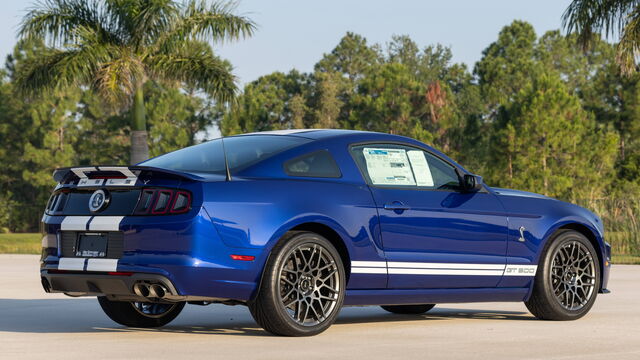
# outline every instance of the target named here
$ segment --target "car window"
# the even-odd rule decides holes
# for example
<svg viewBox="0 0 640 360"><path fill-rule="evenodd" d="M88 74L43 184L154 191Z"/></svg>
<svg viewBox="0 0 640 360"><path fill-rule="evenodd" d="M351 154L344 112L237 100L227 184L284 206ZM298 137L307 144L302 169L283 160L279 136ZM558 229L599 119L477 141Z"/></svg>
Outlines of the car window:
<svg viewBox="0 0 640 360"><path fill-rule="evenodd" d="M460 185L458 176L454 167L430 153L414 147L392 144L368 144L351 147L352 154L370 184L378 186L409 187L432 189L458 189Z"/></svg>
<svg viewBox="0 0 640 360"><path fill-rule="evenodd" d="M237 172L285 150L310 141L309 139L291 136L271 135L231 136L224 139L224 145L230 170L232 174ZM146 161L139 165L150 166L180 171L221 174L225 174L225 161L223 153L223 145L221 139L217 139L169 153Z"/></svg>
<svg viewBox="0 0 640 360"><path fill-rule="evenodd" d="M338 178L342 176L339 168L329 151L325 150L321 150L308 154L303 155L288 161L284 164L285 172L291 176L314 177Z"/></svg>

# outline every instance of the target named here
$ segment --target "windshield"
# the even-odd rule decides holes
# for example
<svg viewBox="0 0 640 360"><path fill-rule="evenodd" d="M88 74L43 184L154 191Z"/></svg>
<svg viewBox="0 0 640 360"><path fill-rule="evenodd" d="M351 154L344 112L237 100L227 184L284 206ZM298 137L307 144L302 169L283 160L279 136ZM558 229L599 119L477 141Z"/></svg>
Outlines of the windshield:
<svg viewBox="0 0 640 360"><path fill-rule="evenodd" d="M226 150L229 167L232 174L285 150L310 141L309 139L299 137L276 135L251 135L230 137L224 139L224 146ZM225 174L225 166L223 152L223 145L221 139L216 139L204 143L165 154L141 163L142 166L148 166L186 172Z"/></svg>

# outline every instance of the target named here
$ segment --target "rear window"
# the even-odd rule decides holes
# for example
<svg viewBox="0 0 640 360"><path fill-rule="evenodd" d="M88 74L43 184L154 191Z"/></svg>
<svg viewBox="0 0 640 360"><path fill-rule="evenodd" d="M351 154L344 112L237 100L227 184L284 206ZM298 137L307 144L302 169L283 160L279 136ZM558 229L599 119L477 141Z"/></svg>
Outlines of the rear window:
<svg viewBox="0 0 640 360"><path fill-rule="evenodd" d="M276 135L251 135L230 137L224 139L224 146L226 150L229 167L232 174L257 163L269 157L288 149L305 143L312 140L299 137ZM145 161L141 165L186 172L225 174L225 167L223 151L223 145L221 139L217 139L179 150Z"/></svg>
<svg viewBox="0 0 640 360"><path fill-rule="evenodd" d="M291 176L310 177L317 177L338 178L342 176L338 166L330 153L326 150L322 150L295 158L286 162L284 166L286 173Z"/></svg>

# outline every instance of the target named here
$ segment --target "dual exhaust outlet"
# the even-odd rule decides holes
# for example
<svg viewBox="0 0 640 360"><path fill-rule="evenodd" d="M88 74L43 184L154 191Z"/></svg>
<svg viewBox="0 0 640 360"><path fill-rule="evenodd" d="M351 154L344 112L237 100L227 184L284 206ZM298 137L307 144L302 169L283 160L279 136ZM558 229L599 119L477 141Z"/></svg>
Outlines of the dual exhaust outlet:
<svg viewBox="0 0 640 360"><path fill-rule="evenodd" d="M169 291L168 291L166 287L160 284L151 284L140 282L134 284L133 289L135 294L141 297L148 298L156 298L161 299L165 297Z"/></svg>

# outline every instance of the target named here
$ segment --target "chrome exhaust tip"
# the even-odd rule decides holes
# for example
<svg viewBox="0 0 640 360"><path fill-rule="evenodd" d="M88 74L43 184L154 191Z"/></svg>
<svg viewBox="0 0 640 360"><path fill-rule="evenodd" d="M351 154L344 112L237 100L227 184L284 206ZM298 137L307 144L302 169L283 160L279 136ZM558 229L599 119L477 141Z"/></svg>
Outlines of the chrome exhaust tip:
<svg viewBox="0 0 640 360"><path fill-rule="evenodd" d="M161 285L157 284L154 284L149 286L149 297L158 298L163 298L166 294L167 291L165 287Z"/></svg>
<svg viewBox="0 0 640 360"><path fill-rule="evenodd" d="M137 283L133 285L133 290L136 295L140 296L145 298L150 296L150 287L147 285L143 283Z"/></svg>

